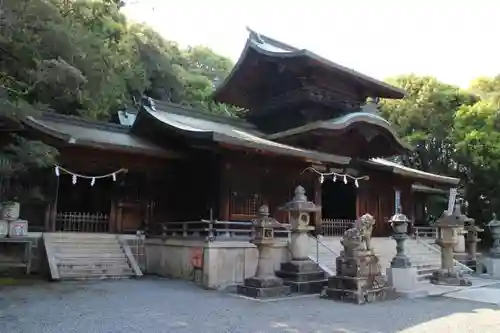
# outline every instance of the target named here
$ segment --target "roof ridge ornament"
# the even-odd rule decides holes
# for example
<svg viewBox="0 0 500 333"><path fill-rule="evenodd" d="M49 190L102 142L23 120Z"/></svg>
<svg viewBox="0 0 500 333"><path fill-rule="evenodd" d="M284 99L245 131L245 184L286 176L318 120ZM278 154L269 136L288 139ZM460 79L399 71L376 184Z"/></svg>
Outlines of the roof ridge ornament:
<svg viewBox="0 0 500 333"><path fill-rule="evenodd" d="M380 113L380 111L378 107L379 98L369 98L361 108L361 112L369 113L377 115L381 114Z"/></svg>
<svg viewBox="0 0 500 333"><path fill-rule="evenodd" d="M266 44L264 40L261 35L261 34L247 26L246 28L250 35L250 38L259 44Z"/></svg>

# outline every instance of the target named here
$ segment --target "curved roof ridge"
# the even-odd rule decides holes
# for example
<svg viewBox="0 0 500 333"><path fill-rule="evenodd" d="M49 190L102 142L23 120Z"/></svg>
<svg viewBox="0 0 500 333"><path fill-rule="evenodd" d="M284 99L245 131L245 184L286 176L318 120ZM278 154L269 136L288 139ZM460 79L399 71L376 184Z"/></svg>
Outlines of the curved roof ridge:
<svg viewBox="0 0 500 333"><path fill-rule="evenodd" d="M392 167L395 173L398 173L404 175L408 175L419 176L422 178L432 180L445 182L451 184L456 185L460 182L459 178L444 176L424 171L408 167L398 163L390 161L386 159L380 158L373 158L368 161L370 162L388 167Z"/></svg>
<svg viewBox="0 0 500 333"><path fill-rule="evenodd" d="M344 74L350 76L360 84L365 85L367 91L372 97L393 98L404 98L406 91L380 80L374 78L352 69L334 62L313 52L306 49L300 49L261 34L247 27L249 33L247 40L238 60L228 76L218 86L212 96L213 99L223 102L225 98L222 96L229 87L230 82L234 79L235 74L245 61L248 56L250 50L255 51L265 57L279 57L284 58L305 57L310 59L330 69ZM249 107L247 106L238 105L244 107Z"/></svg>

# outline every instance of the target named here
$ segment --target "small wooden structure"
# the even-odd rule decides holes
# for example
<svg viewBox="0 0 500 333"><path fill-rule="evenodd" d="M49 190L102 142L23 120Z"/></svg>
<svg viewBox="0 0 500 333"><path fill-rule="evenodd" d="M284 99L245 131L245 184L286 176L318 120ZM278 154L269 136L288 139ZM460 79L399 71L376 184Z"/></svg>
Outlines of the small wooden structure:
<svg viewBox="0 0 500 333"><path fill-rule="evenodd" d="M62 173L57 177L52 169L39 176L49 199L44 205L45 214L29 213L30 207L22 206L22 216L30 221L30 230L132 233L139 229L159 232L159 224L168 221L238 221L247 222L258 216L258 206L267 205L272 216L285 223L287 216L277 208L287 201L296 186L302 185L314 203L323 208L313 215L311 224L320 227L323 219L342 222L340 234L359 216L369 212L375 219L374 236L390 236L388 220L395 212L395 189L400 190L402 211L410 217L415 213L415 193L411 187L418 184L443 191L456 186L459 180L407 168L384 159L408 151L409 147L399 139L388 122L378 115L376 103L367 102L368 97L376 102L380 98L403 98L404 92L389 85L325 60L308 51L298 49L251 31L241 58L228 78L214 94L215 101L229 103L247 109L244 119L211 114L165 102L144 98L138 111L121 124L106 123L47 113L35 118L29 117L24 123L24 135L41 140L58 148L60 152L59 165L72 172L89 176L107 174L123 168L128 172L92 182L79 178L75 185L70 174ZM345 184L342 178L333 183L333 177L319 178L318 172L353 176L366 176L356 187L352 178ZM123 112L116 119L125 118Z"/></svg>
<svg viewBox="0 0 500 333"><path fill-rule="evenodd" d="M20 267L25 269L26 274L29 275L31 271L32 261L32 251L31 251L33 240L28 238L22 237L16 238L0 238L0 243L2 246L13 245L21 245L24 249L23 254L23 258L19 261L0 261L0 267L12 268L16 268Z"/></svg>

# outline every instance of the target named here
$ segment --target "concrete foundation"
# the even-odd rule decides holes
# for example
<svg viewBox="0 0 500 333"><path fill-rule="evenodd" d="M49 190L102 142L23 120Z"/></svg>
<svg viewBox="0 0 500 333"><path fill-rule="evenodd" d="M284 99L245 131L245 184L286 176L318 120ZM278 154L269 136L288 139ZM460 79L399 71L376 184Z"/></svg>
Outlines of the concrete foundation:
<svg viewBox="0 0 500 333"><path fill-rule="evenodd" d="M417 289L417 282L418 275L416 267L410 267L406 268L387 268L387 281L390 286L395 289L396 292L406 294L413 292Z"/></svg>
<svg viewBox="0 0 500 333"><path fill-rule="evenodd" d="M485 257L483 261L483 263L486 268L486 270L487 274L494 278L496 278L500 279L500 258L490 257Z"/></svg>
<svg viewBox="0 0 500 333"><path fill-rule="evenodd" d="M218 241L210 242L202 240L170 239L165 240L157 239L147 239L145 244L146 250L146 268L145 273L174 278L193 281L206 288L213 289L223 289L244 283L245 279L253 277L256 271L258 259L258 252L256 246L246 241ZM275 270L279 269L281 263L290 260L286 241L278 241L272 248L272 259ZM202 251L202 267L196 269L193 265L192 258L194 251Z"/></svg>

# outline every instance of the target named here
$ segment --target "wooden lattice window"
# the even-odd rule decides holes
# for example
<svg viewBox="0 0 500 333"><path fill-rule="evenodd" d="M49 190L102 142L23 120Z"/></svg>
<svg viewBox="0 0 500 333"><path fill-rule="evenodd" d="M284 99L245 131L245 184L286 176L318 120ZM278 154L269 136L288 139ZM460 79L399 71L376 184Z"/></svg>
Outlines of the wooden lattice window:
<svg viewBox="0 0 500 333"><path fill-rule="evenodd" d="M229 215L231 220L242 220L247 221L256 218L258 215L258 211L260 206L267 203L261 185L262 181L259 172L250 172L249 170L233 169L230 178L230 192ZM253 175L250 177L247 175Z"/></svg>

